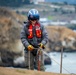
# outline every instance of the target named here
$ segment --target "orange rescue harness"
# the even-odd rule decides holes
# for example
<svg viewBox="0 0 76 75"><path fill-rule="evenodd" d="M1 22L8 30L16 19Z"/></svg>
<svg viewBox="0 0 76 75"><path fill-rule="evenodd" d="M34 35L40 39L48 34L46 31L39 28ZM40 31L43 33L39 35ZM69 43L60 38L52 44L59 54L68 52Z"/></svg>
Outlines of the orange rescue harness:
<svg viewBox="0 0 76 75"><path fill-rule="evenodd" d="M41 38L41 34L42 34L40 27L40 25L41 24L37 23L35 25L36 36L37 38ZM33 27L31 23L28 28L29 33L28 38L28 39L32 39L34 36Z"/></svg>

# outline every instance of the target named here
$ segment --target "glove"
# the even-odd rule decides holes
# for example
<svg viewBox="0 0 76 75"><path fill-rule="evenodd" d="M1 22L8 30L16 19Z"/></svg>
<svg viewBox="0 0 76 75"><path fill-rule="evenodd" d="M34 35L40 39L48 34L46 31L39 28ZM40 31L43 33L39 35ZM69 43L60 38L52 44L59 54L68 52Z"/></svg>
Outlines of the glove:
<svg viewBox="0 0 76 75"><path fill-rule="evenodd" d="M27 47L29 51L31 51L35 48L31 45L30 45Z"/></svg>
<svg viewBox="0 0 76 75"><path fill-rule="evenodd" d="M45 49L45 47L41 42L39 45L40 48Z"/></svg>

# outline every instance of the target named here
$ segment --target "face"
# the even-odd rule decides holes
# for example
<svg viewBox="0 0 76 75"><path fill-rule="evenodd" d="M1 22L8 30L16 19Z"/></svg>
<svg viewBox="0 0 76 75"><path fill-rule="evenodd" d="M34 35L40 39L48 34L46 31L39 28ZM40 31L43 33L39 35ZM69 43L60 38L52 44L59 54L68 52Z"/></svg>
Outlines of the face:
<svg viewBox="0 0 76 75"><path fill-rule="evenodd" d="M33 25L38 21L36 20L30 20Z"/></svg>

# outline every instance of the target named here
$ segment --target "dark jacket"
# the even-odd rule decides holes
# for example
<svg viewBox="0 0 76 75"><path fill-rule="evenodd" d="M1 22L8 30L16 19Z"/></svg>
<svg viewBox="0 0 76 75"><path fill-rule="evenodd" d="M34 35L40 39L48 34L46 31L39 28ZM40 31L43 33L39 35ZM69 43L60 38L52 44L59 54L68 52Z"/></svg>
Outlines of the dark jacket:
<svg viewBox="0 0 76 75"><path fill-rule="evenodd" d="M34 45L32 46L37 47L39 43L41 43L45 45L46 44L48 40L48 36L47 32L44 27L44 26L40 24L40 26L42 33L42 37L41 38L37 38L34 30L33 29L34 33L34 37L32 39L28 39L27 37L29 34L28 30L29 22L25 23L24 22L23 29L22 27L20 38L21 36L21 40L25 48L27 48L29 44L30 45Z"/></svg>

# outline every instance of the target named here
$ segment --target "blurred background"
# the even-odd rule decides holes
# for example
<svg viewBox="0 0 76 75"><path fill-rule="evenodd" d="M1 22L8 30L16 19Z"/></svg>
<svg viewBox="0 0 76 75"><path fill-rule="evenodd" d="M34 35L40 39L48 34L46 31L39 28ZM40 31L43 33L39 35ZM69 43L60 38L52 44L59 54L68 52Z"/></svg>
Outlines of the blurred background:
<svg viewBox="0 0 76 75"><path fill-rule="evenodd" d="M49 64L45 65L46 69L46 72L51 72L60 73L61 56L62 50L63 48L62 63L62 73L72 74L76 74L76 62L75 58L76 54L76 0L0 0L0 66L9 66L7 67L14 66L18 66L23 67L24 65L25 60L24 55L23 45L21 44L20 37L20 32L22 28L23 24L23 23L27 21L27 15L29 10L33 8L37 9L39 11L40 15L40 23L44 25L48 33L49 37L49 41L47 45L46 46L46 50L45 50L51 59L51 64ZM20 59L16 61L17 58L21 58ZM20 62L21 61L23 62Z"/></svg>

